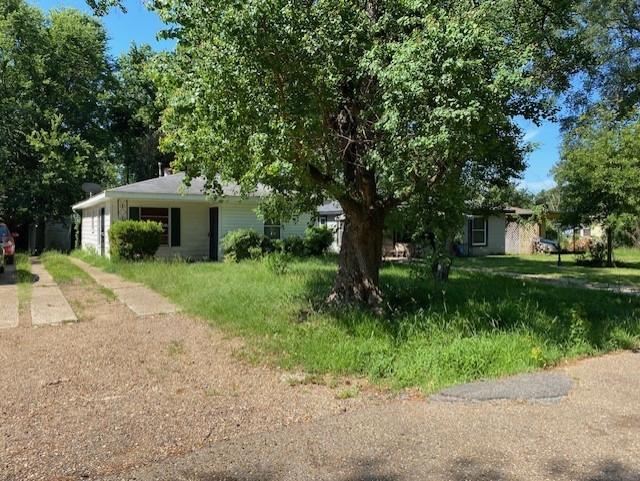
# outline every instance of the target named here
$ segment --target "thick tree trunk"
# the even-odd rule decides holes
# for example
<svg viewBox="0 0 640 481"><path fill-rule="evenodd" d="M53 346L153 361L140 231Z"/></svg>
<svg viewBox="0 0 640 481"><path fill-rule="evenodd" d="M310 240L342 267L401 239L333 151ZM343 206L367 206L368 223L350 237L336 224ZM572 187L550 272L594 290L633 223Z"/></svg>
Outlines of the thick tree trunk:
<svg viewBox="0 0 640 481"><path fill-rule="evenodd" d="M613 267L613 231L612 227L607 227L606 231L607 243L607 266L609 267Z"/></svg>
<svg viewBox="0 0 640 481"><path fill-rule="evenodd" d="M328 301L337 305L348 304L358 304L367 306L376 312L381 312L382 295L379 285L379 272L382 260L382 245L385 211L380 208L376 210L372 209L366 212L356 211L344 211L346 215L339 260L339 269Z"/></svg>

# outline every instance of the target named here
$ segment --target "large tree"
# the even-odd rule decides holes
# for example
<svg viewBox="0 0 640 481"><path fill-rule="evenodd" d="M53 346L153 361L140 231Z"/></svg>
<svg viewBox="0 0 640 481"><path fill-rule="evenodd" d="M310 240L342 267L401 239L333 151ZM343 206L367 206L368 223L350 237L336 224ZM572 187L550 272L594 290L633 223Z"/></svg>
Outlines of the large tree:
<svg viewBox="0 0 640 481"><path fill-rule="evenodd" d="M162 107L157 100L157 90L152 77L151 67L157 56L148 45L137 46L133 45L128 52L120 56L116 64L115 75L116 83L108 100L109 117L115 160L123 167L123 180L127 183L146 179L156 176L158 171L158 163L167 168L173 157L158 150L160 135L160 118Z"/></svg>
<svg viewBox="0 0 640 481"><path fill-rule="evenodd" d="M102 26L92 18L75 10L55 11L46 16L21 0L0 0L0 167L0 215L14 224L69 214L71 202L82 198L81 183L88 180L102 181L106 171L103 153L110 142L105 130L105 93L109 87L111 72L106 53L106 34ZM75 175L82 172L82 178Z"/></svg>
<svg viewBox="0 0 640 481"><path fill-rule="evenodd" d="M332 0L313 1L269 0L190 2L171 0L155 3L178 41L176 54L162 76L162 90L169 106L164 115L165 147L177 153L177 165L193 176L205 174L213 191L219 193L220 181L237 180L247 193L261 182L271 187L276 206L284 199L298 210L310 209L328 197L340 202L346 217L339 267L331 300L380 304L379 273L384 220L390 211L407 202L431 202L439 193L472 173L482 179L508 178L524 168L522 134L513 119L519 115L535 120L551 113L550 93L568 86L567 78L579 49L573 41L571 2L542 2L534 0L501 0L476 2L373 0L352 1Z"/></svg>
<svg viewBox="0 0 640 481"><path fill-rule="evenodd" d="M556 181L560 190L565 215L574 223L601 223L606 226L608 243L607 264L612 266L613 229L618 219L623 215L640 215L640 159L638 155L640 148L640 121L636 118L617 121L615 113L599 110L581 119L580 124L565 135L561 160L554 170Z"/></svg>

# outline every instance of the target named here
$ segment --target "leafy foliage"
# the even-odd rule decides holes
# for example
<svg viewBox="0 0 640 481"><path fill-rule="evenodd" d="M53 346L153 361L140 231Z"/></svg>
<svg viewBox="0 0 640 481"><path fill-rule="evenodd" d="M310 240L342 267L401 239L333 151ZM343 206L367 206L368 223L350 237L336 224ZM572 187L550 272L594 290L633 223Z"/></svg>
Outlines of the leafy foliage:
<svg viewBox="0 0 640 481"><path fill-rule="evenodd" d="M110 254L113 259L136 260L152 258L156 253L160 245L161 237L163 231L161 223L148 221L125 220L114 223L109 230Z"/></svg>
<svg viewBox="0 0 640 481"><path fill-rule="evenodd" d="M0 163L2 170L0 177L0 215L13 222L54 217L69 213L71 204L82 198L81 181L103 182L112 172L103 154L109 139L104 134L105 111L104 94L109 85L111 74L106 53L106 34L103 27L94 19L75 10L57 10L45 16L22 0L0 0L0 127Z"/></svg>
<svg viewBox="0 0 640 481"><path fill-rule="evenodd" d="M463 198L461 186L476 178L488 182L508 179L524 169L524 156L528 149L513 118L520 115L536 121L553 113L551 92L566 88L577 57L571 2L541 3L533 0L474 2L369 0L364 2L271 0L188 2L169 0L154 4L164 20L174 26L170 32L178 41L176 55L160 69L161 94L168 107L163 116L164 148L176 152L176 165L192 176L204 174L213 193L220 193L220 182L236 180L247 193L260 183L268 185L288 215L313 208L327 198L338 199L346 214L345 246L340 272L352 268L349 279L364 279L359 287L378 284L379 255L384 217L399 205L427 206L435 212L452 211L446 203Z"/></svg>
<svg viewBox="0 0 640 481"><path fill-rule="evenodd" d="M640 161L637 154L640 148L640 124L637 120L615 121L611 113L602 111L595 115L585 117L577 128L567 133L564 141L561 162L554 168L554 174L560 189L563 205L574 224L599 222L609 224L620 214L640 214Z"/></svg>
<svg viewBox="0 0 640 481"><path fill-rule="evenodd" d="M123 166L123 181L127 183L152 178L157 174L158 163L168 168L173 155L161 153L158 148L160 136L160 118L162 107L157 98L157 90L153 81L152 66L157 57L148 45L134 46L117 60L115 72L115 83L108 99L109 121L112 136L113 154Z"/></svg>
<svg viewBox="0 0 640 481"><path fill-rule="evenodd" d="M307 255L314 256L320 256L326 253L333 242L333 232L324 226L312 226L314 227L309 227L305 230L304 247L304 251Z"/></svg>
<svg viewBox="0 0 640 481"><path fill-rule="evenodd" d="M239 229L227 233L222 240L222 245L225 257L237 261L248 259L252 258L252 251L256 249L263 250L264 236L251 229Z"/></svg>

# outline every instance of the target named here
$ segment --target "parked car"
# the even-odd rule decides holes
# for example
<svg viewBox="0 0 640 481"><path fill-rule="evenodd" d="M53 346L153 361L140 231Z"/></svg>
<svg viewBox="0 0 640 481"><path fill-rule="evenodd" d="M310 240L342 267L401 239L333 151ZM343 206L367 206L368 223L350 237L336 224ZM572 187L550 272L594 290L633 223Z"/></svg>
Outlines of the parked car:
<svg viewBox="0 0 640 481"><path fill-rule="evenodd" d="M5 261L4 250L1 246L1 243L0 245L0 274L3 274L5 270Z"/></svg>
<svg viewBox="0 0 640 481"><path fill-rule="evenodd" d="M555 253L559 251L559 246L557 242L552 240L542 238L538 238L536 245L536 251L542 253Z"/></svg>
<svg viewBox="0 0 640 481"><path fill-rule="evenodd" d="M6 265L10 265L14 263L15 249L15 243L14 234L12 234L6 224L0 222L0 247L3 252L4 262Z"/></svg>

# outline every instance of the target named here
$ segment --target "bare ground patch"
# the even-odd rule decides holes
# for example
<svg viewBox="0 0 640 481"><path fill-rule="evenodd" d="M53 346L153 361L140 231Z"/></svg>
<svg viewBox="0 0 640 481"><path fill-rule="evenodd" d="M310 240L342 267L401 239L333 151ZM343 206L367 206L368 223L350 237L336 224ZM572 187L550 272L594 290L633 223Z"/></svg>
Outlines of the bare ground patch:
<svg viewBox="0 0 640 481"><path fill-rule="evenodd" d="M338 399L339 385L332 388L316 383L283 383L281 371L240 361L236 353L241 346L239 340L231 340L202 323L178 314L139 317L92 282L74 282L60 286L79 318L79 323L33 329L21 318L21 327L0 333L0 383L4 391L0 401L0 480L33 479L62 480L114 474L206 447L213 443L303 422L381 402L381 398L365 390L353 398Z"/></svg>

